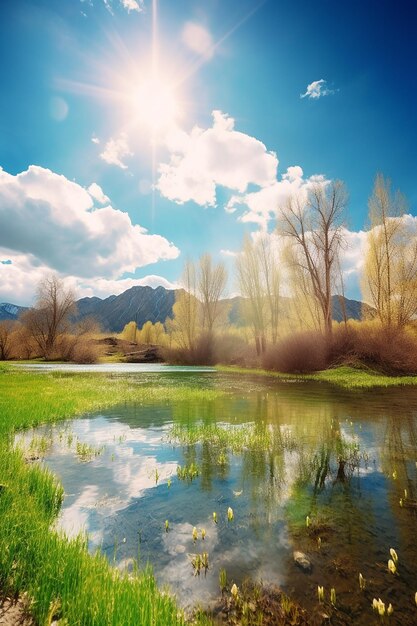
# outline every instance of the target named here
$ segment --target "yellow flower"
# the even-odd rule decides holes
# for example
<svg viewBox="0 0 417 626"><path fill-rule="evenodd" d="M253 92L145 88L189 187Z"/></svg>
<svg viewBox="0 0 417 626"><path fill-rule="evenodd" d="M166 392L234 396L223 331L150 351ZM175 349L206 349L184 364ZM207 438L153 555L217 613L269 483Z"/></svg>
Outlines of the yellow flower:
<svg viewBox="0 0 417 626"><path fill-rule="evenodd" d="M397 564L398 560L398 556L395 550L396 549L390 548L390 554L394 563Z"/></svg>
<svg viewBox="0 0 417 626"><path fill-rule="evenodd" d="M391 559L389 559L388 562L388 571L389 569L390 573L395 574L396 572L396 567L394 561Z"/></svg>
<svg viewBox="0 0 417 626"><path fill-rule="evenodd" d="M233 584L231 589L231 593L235 600L237 599L239 593L238 588L236 585L237 584Z"/></svg>
<svg viewBox="0 0 417 626"><path fill-rule="evenodd" d="M233 520L234 519L234 515L233 510L231 507L228 507L227 516L227 518L229 522Z"/></svg>
<svg viewBox="0 0 417 626"><path fill-rule="evenodd" d="M392 615L392 614L394 610L392 604L390 603L387 609L387 613L389 616Z"/></svg>

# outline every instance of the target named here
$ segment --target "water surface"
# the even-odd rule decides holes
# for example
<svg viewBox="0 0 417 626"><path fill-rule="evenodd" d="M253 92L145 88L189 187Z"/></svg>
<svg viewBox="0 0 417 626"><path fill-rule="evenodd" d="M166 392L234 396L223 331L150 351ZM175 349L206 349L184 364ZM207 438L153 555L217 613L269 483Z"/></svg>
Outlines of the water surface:
<svg viewBox="0 0 417 626"><path fill-rule="evenodd" d="M143 380L157 384L190 384L227 390L225 394L211 401L124 405L51 427L44 427L24 436L25 442L57 474L64 485L66 494L59 523L68 534L87 531L91 550L99 548L119 567L127 567L138 555L141 563L150 562L160 583L168 585L185 608L198 603L210 607L219 596L219 569L226 569L229 580L241 585L245 578L279 586L315 616L324 610L317 602L317 585L324 585L327 599L333 586L337 594L337 609L324 605L334 624L368 624L376 622L371 606L374 596L395 607L390 623L417 624L416 522L417 498L417 390L411 388L347 392L324 384L288 383L201 371L179 376L174 370L147 374ZM312 573L303 573L293 562L293 550L302 550L312 562ZM196 576L192 565L193 555L205 552L209 554L209 569ZM200 474L192 480L177 478L177 467L194 466ZM390 574L387 567L391 547L398 553L397 575ZM359 572L367 580L366 590L361 593L358 581ZM234 521L226 520L229 506L233 509ZM198 539L193 541L193 527L198 530ZM204 541L200 538L203 527L207 533Z"/></svg>

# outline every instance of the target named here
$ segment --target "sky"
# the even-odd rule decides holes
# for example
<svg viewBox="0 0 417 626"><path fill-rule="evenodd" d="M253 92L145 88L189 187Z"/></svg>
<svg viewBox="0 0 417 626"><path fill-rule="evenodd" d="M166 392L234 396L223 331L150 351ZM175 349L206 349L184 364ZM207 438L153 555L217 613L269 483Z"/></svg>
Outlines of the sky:
<svg viewBox="0 0 417 626"><path fill-rule="evenodd" d="M289 194L303 192L316 181L342 179L349 193L343 263L347 297L360 298L359 281L368 217L367 201L379 171L407 196L413 229L417 226L417 7L413 0L339 0L53 0L2 0L0 7L0 302L31 305L38 282L46 273L57 272L80 296L106 297L137 284L177 286L185 260L210 252L216 261L223 261L233 273L233 262L245 234L274 233L277 213ZM229 293L237 291L233 277L229 279Z"/></svg>

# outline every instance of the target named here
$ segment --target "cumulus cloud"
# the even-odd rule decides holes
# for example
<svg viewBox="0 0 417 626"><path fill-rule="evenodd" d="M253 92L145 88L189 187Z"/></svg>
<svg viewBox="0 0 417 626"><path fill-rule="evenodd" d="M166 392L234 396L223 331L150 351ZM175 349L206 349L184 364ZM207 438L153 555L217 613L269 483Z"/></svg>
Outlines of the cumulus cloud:
<svg viewBox="0 0 417 626"><path fill-rule="evenodd" d="M109 164L118 166L122 169L127 169L127 165L123 161L125 158L133 155L130 149L126 133L121 133L118 137L110 139L106 144L104 150L99 157Z"/></svg>
<svg viewBox="0 0 417 626"><path fill-rule="evenodd" d="M310 99L317 99L324 96L331 95L335 93L335 91L327 87L327 80L321 79L311 83L307 85L306 91L304 94L300 94L300 98L304 98L306 97Z"/></svg>
<svg viewBox="0 0 417 626"><path fill-rule="evenodd" d="M127 272L133 272L139 267L165 259L172 259L178 256L179 250L162 236L149 234L142 226L132 224L129 215L109 205L101 208L95 206L95 196L108 200L98 185L93 186L94 194L63 176L38 166L30 166L28 170L14 176L0 169L0 246L7 250L26 255L34 267L44 266L65 274L83 277L97 277L116 278ZM0 257L14 259L10 255L2 253Z"/></svg>
<svg viewBox="0 0 417 626"><path fill-rule="evenodd" d="M121 0L121 3L124 8L130 13L130 11L134 11L141 12L143 9L143 0L139 2L135 0Z"/></svg>
<svg viewBox="0 0 417 626"><path fill-rule="evenodd" d="M167 146L171 153L170 161L160 165L157 187L162 195L178 203L193 201L202 206L214 206L216 202L216 186L220 185L241 193L245 192L249 184L254 184L260 187L271 185L276 177L278 162L276 154L267 150L264 144L255 138L234 129L235 123L234 119L220 111L213 111L213 124L211 128L205 129L195 126L189 134L178 129L167 137Z"/></svg>
<svg viewBox="0 0 417 626"><path fill-rule="evenodd" d="M101 204L106 204L104 203L110 202L109 198L104 194L101 188L98 184L94 183L93 183L88 187L88 191L92 197L94 199Z"/></svg>
<svg viewBox="0 0 417 626"><path fill-rule="evenodd" d="M200 24L193 22L187 22L184 26L181 36L183 43L193 52L204 57L207 60L213 56L214 50L214 43L210 32Z"/></svg>
<svg viewBox="0 0 417 626"><path fill-rule="evenodd" d="M246 207L247 210L237 219L244 223L256 223L262 230L266 230L270 220L276 218L280 209L292 194L300 194L305 196L313 184L322 183L326 180L320 175L312 176L308 178L304 178L304 174L301 166L290 166L282 176L280 180L276 180L271 184L253 192L243 195L233 195L225 207L226 212L234 212L240 207Z"/></svg>

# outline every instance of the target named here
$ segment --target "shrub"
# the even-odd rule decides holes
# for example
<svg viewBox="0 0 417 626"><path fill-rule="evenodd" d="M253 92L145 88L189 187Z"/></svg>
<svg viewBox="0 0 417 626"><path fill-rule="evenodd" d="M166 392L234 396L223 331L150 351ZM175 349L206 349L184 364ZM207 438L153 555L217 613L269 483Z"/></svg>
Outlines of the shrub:
<svg viewBox="0 0 417 626"><path fill-rule="evenodd" d="M345 327L338 327L333 334L330 356L331 364L346 363L359 363L387 374L396 375L413 374L417 373L417 339L411 331L395 327L390 328L382 326L377 322L351 323Z"/></svg>
<svg viewBox="0 0 417 626"><path fill-rule="evenodd" d="M326 368L328 363L328 348L325 338L321 333L314 331L308 331L287 336L275 345L268 348L263 358L263 367L269 369L287 373L307 373L321 370Z"/></svg>

